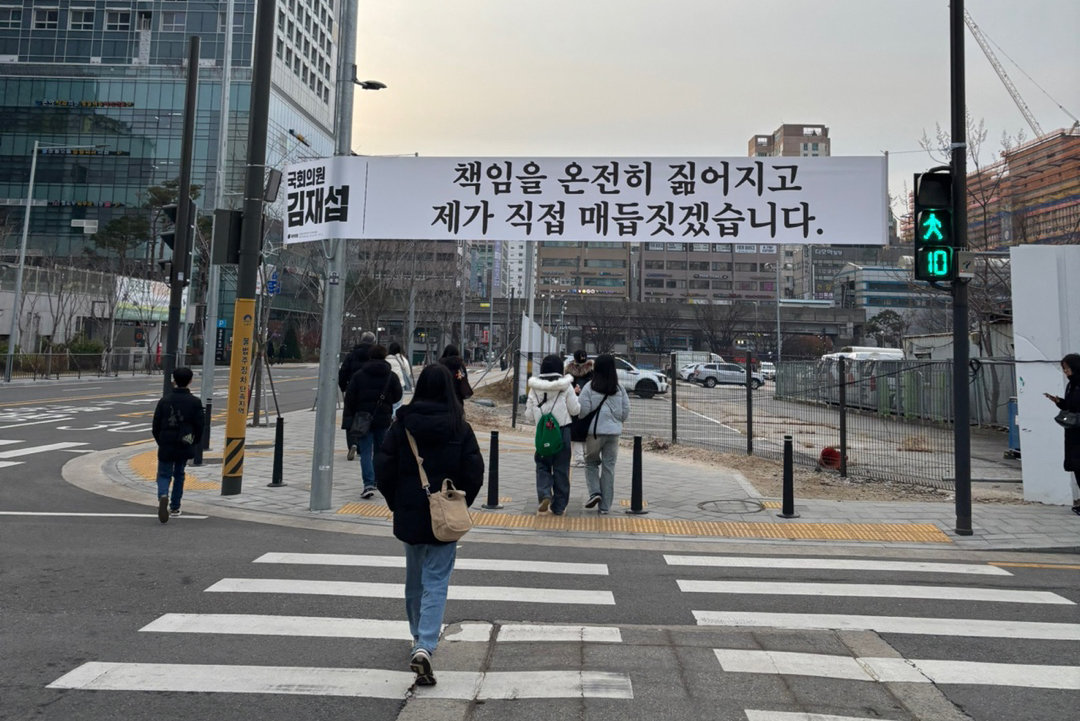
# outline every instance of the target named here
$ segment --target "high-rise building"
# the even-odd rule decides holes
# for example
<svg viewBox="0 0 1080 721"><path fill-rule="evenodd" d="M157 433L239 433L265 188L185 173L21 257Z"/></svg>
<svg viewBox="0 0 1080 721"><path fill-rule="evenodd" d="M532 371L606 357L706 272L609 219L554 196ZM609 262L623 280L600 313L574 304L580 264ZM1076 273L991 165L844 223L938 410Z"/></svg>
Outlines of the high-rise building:
<svg viewBox="0 0 1080 721"><path fill-rule="evenodd" d="M537 294L561 296L596 296L631 300L631 243L568 241L539 241L537 251Z"/></svg>
<svg viewBox="0 0 1080 721"><path fill-rule="evenodd" d="M178 179L189 36L201 37L192 183L200 186L199 212L209 212L221 197L225 206L241 207L254 39L255 0L203 2L96 0L45 4L32 0L0 1L0 158L0 208L9 228L22 222L35 140L43 147L37 159L29 238L29 255L79 259L93 246L90 235L120 216L144 214L147 188ZM269 118L267 164L275 168L300 158L332 155L339 3L328 0L278 0L275 27L273 79ZM223 129L220 116L226 33L232 33L232 77L228 121ZM221 194L214 174L218 166L218 139L224 131L229 141ZM9 232L0 254L10 259L16 246ZM148 253L154 244L150 238L136 253ZM231 20L225 19L228 5L235 9Z"/></svg>

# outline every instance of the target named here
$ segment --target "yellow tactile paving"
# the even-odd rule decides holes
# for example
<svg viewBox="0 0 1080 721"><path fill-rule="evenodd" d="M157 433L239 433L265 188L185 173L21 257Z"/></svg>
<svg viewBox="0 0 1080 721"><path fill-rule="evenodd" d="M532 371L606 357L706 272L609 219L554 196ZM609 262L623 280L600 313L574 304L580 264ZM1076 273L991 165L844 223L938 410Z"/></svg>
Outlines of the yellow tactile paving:
<svg viewBox="0 0 1080 721"><path fill-rule="evenodd" d="M948 537L933 524L872 524L735 522L691 521L616 515L600 516L555 516L551 514L512 514L474 511L472 515L476 527L581 532L610 532L657 535L746 538L942 543L951 543ZM353 502L341 507L336 513L389 519L392 515L384 504Z"/></svg>
<svg viewBox="0 0 1080 721"><path fill-rule="evenodd" d="M760 502L762 508L769 509L782 509L782 502L773 500L765 500Z"/></svg>
<svg viewBox="0 0 1080 721"><path fill-rule="evenodd" d="M156 481L157 467L157 453L156 449L133 456L129 462L133 471L144 480L150 482ZM191 473L189 469L185 469L185 477L184 490L220 490L220 482L209 481L201 479L196 475Z"/></svg>
<svg viewBox="0 0 1080 721"><path fill-rule="evenodd" d="M555 516L551 514L520 514L473 511L472 515L476 527L581 532L607 532L653 535L778 539L868 541L922 543L951 543L951 539L933 524L843 523L782 523L760 522L693 521L622 515ZM386 519L393 516L384 504L369 502L350 502L338 509L336 513ZM129 462L133 470L145 480L152 482L156 477L156 449L133 456ZM188 473L185 488L193 490L215 490L220 488L220 482L204 481ZM512 498L501 497L499 502L510 503Z"/></svg>

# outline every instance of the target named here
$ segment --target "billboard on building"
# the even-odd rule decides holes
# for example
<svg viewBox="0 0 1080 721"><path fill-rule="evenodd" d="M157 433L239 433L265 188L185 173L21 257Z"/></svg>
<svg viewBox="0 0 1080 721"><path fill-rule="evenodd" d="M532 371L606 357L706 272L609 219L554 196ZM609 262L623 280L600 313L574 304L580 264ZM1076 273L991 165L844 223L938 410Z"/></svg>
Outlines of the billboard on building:
<svg viewBox="0 0 1080 721"><path fill-rule="evenodd" d="M636 241L754 244L884 245L887 241L887 200L885 159L874 157L753 158L384 158L335 157L289 165L286 171L286 244L329 238L446 240L451 239L550 240L617 242Z"/></svg>

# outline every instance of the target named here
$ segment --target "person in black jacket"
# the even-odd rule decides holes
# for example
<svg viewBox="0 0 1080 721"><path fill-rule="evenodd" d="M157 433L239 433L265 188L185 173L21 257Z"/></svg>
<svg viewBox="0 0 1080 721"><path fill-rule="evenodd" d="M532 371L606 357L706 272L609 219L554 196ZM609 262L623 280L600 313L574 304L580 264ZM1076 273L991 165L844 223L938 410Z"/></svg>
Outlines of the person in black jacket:
<svg viewBox="0 0 1080 721"><path fill-rule="evenodd" d="M350 461L359 450L363 486L361 498L372 498L376 487L376 474L373 462L374 450L381 446L386 430L390 425L393 405L401 399L403 394L400 383L386 360L386 348L376 344L369 350L369 360L353 375L345 392L342 425L348 439ZM358 435L352 431L353 417L361 411L372 415L368 434Z"/></svg>
<svg viewBox="0 0 1080 721"><path fill-rule="evenodd" d="M414 438L430 482L438 485L443 478L451 478L456 488L465 492L468 506L473 503L483 485L484 463L475 434L464 418L463 409L457 398L451 373L444 365L436 364L425 367L417 381L412 401L398 409L396 421L391 427L376 458L378 487L393 515L393 533L404 544L406 563L405 599L407 616L413 638L410 667L416 673L418 685L432 685L436 683L431 660L441 631L450 576L454 566L457 544L438 541L433 534L427 494L420 479L417 463L406 436L406 429Z"/></svg>
<svg viewBox="0 0 1080 721"><path fill-rule="evenodd" d="M1043 394L1049 399L1061 410L1075 412L1080 412L1080 354L1071 353L1066 355L1061 362L1062 370L1068 380L1064 396L1054 396L1048 393ZM1080 488L1080 428L1064 428L1064 470L1073 472L1074 483ZM1072 512L1080 516L1080 498L1074 497Z"/></svg>
<svg viewBox="0 0 1080 721"><path fill-rule="evenodd" d="M360 343L356 344L339 367L338 378L338 385L341 392L345 392L352 377L369 359L370 348L375 344L375 335L369 331L365 331L361 336Z"/></svg>
<svg viewBox="0 0 1080 721"><path fill-rule="evenodd" d="M462 404L474 394L469 382L466 365L456 346L448 344L438 362L447 367L451 372L454 382L455 393Z"/></svg>
<svg viewBox="0 0 1080 721"><path fill-rule="evenodd" d="M172 373L174 385L173 391L159 400L152 420L152 434L158 446L157 486L158 490L158 517L161 523L167 523L170 515L177 516L181 513L180 508L184 484L184 471L187 460L194 457L196 446L202 440L204 421L204 410L201 401L187 389L193 377L192 369L185 367L178 367ZM170 499L170 480L172 488Z"/></svg>

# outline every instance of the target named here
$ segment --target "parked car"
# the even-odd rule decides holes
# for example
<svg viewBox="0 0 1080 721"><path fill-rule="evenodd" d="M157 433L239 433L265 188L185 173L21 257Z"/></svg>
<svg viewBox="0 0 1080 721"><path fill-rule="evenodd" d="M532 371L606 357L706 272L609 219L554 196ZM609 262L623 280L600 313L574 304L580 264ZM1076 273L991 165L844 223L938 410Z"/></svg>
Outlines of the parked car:
<svg viewBox="0 0 1080 721"><path fill-rule="evenodd" d="M624 358L616 357L615 362L620 385L629 393L633 393L644 399L652 398L655 394L668 393L669 379L665 374L657 370L650 370L636 367ZM573 359L569 355L564 358L564 364ZM589 355L591 359L595 360L595 356Z"/></svg>
<svg viewBox="0 0 1080 721"><path fill-rule="evenodd" d="M696 369L700 363L694 362L693 363L689 363L681 367L678 372L678 378L683 380L690 381Z"/></svg>
<svg viewBox="0 0 1080 721"><path fill-rule="evenodd" d="M746 367L732 363L704 363L698 365L691 380L711 389L717 385L746 385ZM763 385L764 380L760 372L755 371L751 373L750 387L755 390Z"/></svg>
<svg viewBox="0 0 1080 721"><path fill-rule="evenodd" d="M775 380L776 376L776 366L771 362L762 361L759 366L760 372L764 380Z"/></svg>

